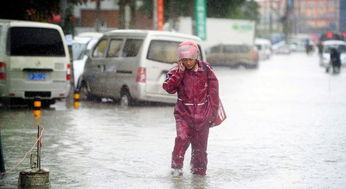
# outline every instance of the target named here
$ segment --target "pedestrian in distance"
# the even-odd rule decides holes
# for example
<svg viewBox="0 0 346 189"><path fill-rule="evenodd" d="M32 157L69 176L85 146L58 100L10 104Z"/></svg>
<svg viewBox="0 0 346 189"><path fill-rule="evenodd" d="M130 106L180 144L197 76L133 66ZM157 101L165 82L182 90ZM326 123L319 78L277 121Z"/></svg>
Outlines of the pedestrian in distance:
<svg viewBox="0 0 346 189"><path fill-rule="evenodd" d="M327 68L326 72L329 72L330 67L332 67L332 73L335 74L340 73L341 63L340 54L336 48L331 48L330 51L330 63L328 67Z"/></svg>
<svg viewBox="0 0 346 189"><path fill-rule="evenodd" d="M176 124L176 135L174 148L172 154L171 168L172 168L172 176L181 176L183 172L182 171L185 153L191 143L191 159L190 163L191 167L191 173L199 175L206 176L207 164L207 147L209 131L210 126L212 126L218 113L219 101L218 80L210 65L206 62L199 60L200 52L196 43L192 41L186 41L179 44L178 49L178 64L169 71L163 86L166 91L171 94L177 93L178 99L175 106L174 113Z"/></svg>
<svg viewBox="0 0 346 189"><path fill-rule="evenodd" d="M318 50L318 54L321 59L323 53L323 49L322 42L320 41L318 41L317 46Z"/></svg>
<svg viewBox="0 0 346 189"><path fill-rule="evenodd" d="M305 43L305 47L306 53L307 55L311 55L314 51L314 48L309 39L307 39Z"/></svg>

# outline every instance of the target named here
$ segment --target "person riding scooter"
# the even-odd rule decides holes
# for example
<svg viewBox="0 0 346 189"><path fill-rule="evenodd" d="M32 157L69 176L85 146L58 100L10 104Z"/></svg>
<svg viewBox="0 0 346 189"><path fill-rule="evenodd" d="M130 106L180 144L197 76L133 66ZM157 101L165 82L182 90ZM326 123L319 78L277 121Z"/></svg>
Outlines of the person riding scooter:
<svg viewBox="0 0 346 189"><path fill-rule="evenodd" d="M336 48L331 48L330 55L330 61L333 71L333 73L338 73L340 72L341 62L340 58L340 54Z"/></svg>

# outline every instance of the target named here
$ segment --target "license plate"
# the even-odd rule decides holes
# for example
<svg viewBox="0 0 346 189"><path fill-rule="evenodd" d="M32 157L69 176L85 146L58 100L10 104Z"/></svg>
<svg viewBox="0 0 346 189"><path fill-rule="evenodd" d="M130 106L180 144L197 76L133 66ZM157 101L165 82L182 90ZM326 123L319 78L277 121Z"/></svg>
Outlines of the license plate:
<svg viewBox="0 0 346 189"><path fill-rule="evenodd" d="M29 73L28 76L29 80L45 80L46 78L46 74L44 73Z"/></svg>

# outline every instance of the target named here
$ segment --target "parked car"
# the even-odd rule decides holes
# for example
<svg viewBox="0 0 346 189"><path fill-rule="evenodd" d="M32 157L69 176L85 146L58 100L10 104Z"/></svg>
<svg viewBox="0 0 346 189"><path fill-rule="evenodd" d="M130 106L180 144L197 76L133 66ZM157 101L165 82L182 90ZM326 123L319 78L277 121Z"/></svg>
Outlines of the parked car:
<svg viewBox="0 0 346 189"><path fill-rule="evenodd" d="M77 89L79 89L81 85L81 76L84 70L85 62L86 62L88 53L96 43L102 36L104 34L97 32L84 32L86 33L81 33L74 37L72 45L73 61L73 65L74 87Z"/></svg>
<svg viewBox="0 0 346 189"><path fill-rule="evenodd" d="M66 98L70 90L71 68L69 53L63 32L60 26L53 24L34 22L10 20L0 20L0 98L1 102L31 101L36 97L40 97L44 106L48 106L54 103L56 99Z"/></svg>
<svg viewBox="0 0 346 189"><path fill-rule="evenodd" d="M130 105L137 101L146 101L172 103L176 102L177 98L176 95L169 94L161 88L166 76L168 70L172 68L177 59L177 50L178 44L186 40L192 40L199 44L200 52L200 59L205 60L204 50L200 44L201 40L195 36L170 32L166 32L142 30L115 30L105 33L97 43L90 53L87 60L82 78L81 87L82 96L86 96L88 99L105 97L116 99L120 99L120 105Z"/></svg>
<svg viewBox="0 0 346 189"><path fill-rule="evenodd" d="M346 43L345 41L337 40L328 40L323 42L322 43L322 56L320 56L320 65L323 66L328 66L330 62L330 49L332 48L336 48L340 54L341 63L342 67L346 65Z"/></svg>
<svg viewBox="0 0 346 189"><path fill-rule="evenodd" d="M287 54L285 55L291 54L291 49L290 45L285 45L287 44L283 45L282 45L276 48L275 50L275 54Z"/></svg>
<svg viewBox="0 0 346 189"><path fill-rule="evenodd" d="M224 66L235 67L244 66L247 68L257 68L258 66L258 53L256 49L256 47L248 45L240 44L219 44L209 48L207 51L207 58L208 62L212 65L220 66Z"/></svg>
<svg viewBox="0 0 346 189"><path fill-rule="evenodd" d="M270 58L272 53L272 48L271 41L266 39L258 38L255 39L255 44L257 48L258 52L259 59L262 60L266 60Z"/></svg>
<svg viewBox="0 0 346 189"><path fill-rule="evenodd" d="M290 41L289 46L290 44L290 52L296 52L300 53L302 52L306 53L306 47L307 43L313 45L313 43L310 35L303 34L300 34L296 35L289 37L288 41Z"/></svg>

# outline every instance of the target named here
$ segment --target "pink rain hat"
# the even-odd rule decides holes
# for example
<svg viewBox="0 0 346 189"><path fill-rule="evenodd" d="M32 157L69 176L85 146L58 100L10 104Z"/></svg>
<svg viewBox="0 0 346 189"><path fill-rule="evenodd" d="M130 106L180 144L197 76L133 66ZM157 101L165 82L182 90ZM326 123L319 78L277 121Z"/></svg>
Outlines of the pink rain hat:
<svg viewBox="0 0 346 189"><path fill-rule="evenodd" d="M194 59L198 59L199 51L199 49L196 43L192 41L184 41L178 45L178 58L179 60L185 58Z"/></svg>

